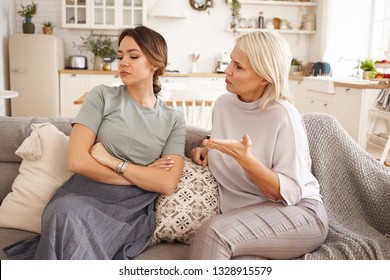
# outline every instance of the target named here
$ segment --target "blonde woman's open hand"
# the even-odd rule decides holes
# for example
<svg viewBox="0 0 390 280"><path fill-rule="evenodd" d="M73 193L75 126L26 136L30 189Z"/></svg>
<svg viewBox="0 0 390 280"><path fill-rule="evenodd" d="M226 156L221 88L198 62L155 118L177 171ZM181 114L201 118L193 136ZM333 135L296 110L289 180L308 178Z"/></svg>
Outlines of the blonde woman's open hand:
<svg viewBox="0 0 390 280"><path fill-rule="evenodd" d="M210 149L214 149L219 151L230 156L239 161L247 156L251 154L251 150L252 142L248 134L244 134L241 141L229 139L207 139L203 140L203 144L206 148Z"/></svg>

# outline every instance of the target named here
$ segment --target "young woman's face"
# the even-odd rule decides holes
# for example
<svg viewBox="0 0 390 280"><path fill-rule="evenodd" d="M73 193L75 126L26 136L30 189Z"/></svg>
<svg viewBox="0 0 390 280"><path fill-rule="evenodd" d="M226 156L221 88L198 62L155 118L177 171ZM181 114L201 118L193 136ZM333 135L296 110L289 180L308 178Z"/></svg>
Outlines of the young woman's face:
<svg viewBox="0 0 390 280"><path fill-rule="evenodd" d="M238 95L241 100L247 102L252 102L261 98L265 88L268 83L265 79L256 73L252 67L248 58L240 49L237 44L233 49L231 53L231 61L225 71L226 75L226 89L230 92Z"/></svg>
<svg viewBox="0 0 390 280"><path fill-rule="evenodd" d="M143 83L148 83L152 84L152 80L154 72L156 68L149 62L134 39L126 35L121 42L118 49L118 66L119 72L122 82L126 85L131 86L135 86L139 85Z"/></svg>

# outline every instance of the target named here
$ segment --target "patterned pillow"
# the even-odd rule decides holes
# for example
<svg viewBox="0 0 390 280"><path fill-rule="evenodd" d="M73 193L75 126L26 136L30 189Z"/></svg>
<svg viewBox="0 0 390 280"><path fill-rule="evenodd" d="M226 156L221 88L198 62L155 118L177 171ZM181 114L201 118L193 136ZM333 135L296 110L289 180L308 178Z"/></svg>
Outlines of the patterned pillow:
<svg viewBox="0 0 390 280"><path fill-rule="evenodd" d="M203 167L194 163L186 157L181 178L178 187L171 196L161 195L156 199L156 227L151 245L155 245L164 241L169 243L178 242L189 244L193 238L197 230L203 222L219 213L219 196L217 183L214 177L210 172L208 167Z"/></svg>

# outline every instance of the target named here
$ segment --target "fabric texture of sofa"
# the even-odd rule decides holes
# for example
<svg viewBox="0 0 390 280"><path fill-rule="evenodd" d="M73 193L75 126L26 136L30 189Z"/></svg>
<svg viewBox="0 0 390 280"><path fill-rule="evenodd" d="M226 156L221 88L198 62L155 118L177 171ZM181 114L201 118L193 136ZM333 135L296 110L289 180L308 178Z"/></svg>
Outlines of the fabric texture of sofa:
<svg viewBox="0 0 390 280"><path fill-rule="evenodd" d="M301 257L300 259L390 259L390 170L373 158L354 142L334 118L325 114L311 113L303 116L308 135L310 150L313 163L313 173L320 182L322 195L329 214L330 229L326 242L316 250ZM13 117L0 117L0 129L2 137L0 144L0 202L4 199L11 190L12 185L19 172L19 167L23 160L14 153L31 132L31 124L49 122L69 136L71 129L71 118ZM161 243L148 248L135 259L163 260L187 259L189 245L180 243ZM37 234L22 230L6 228L0 228L0 247L3 248L12 243L31 237ZM207 136L208 131L194 127L187 126L187 131L185 152L188 157L192 148L201 145L201 141ZM0 259L8 259L2 250L0 250Z"/></svg>

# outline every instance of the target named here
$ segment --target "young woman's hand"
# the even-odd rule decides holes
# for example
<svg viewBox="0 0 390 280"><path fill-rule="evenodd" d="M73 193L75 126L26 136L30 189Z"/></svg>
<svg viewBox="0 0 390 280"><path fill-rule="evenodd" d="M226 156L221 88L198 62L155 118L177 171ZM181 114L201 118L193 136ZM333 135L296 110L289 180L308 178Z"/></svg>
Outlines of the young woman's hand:
<svg viewBox="0 0 390 280"><path fill-rule="evenodd" d="M196 147L198 148L194 148L191 152L191 158L193 162L204 167L208 165L208 149L205 147Z"/></svg>
<svg viewBox="0 0 390 280"><path fill-rule="evenodd" d="M171 157L163 157L156 159L156 160L148 165L147 166L149 167L153 167L168 170L172 168L174 164L174 162Z"/></svg>

